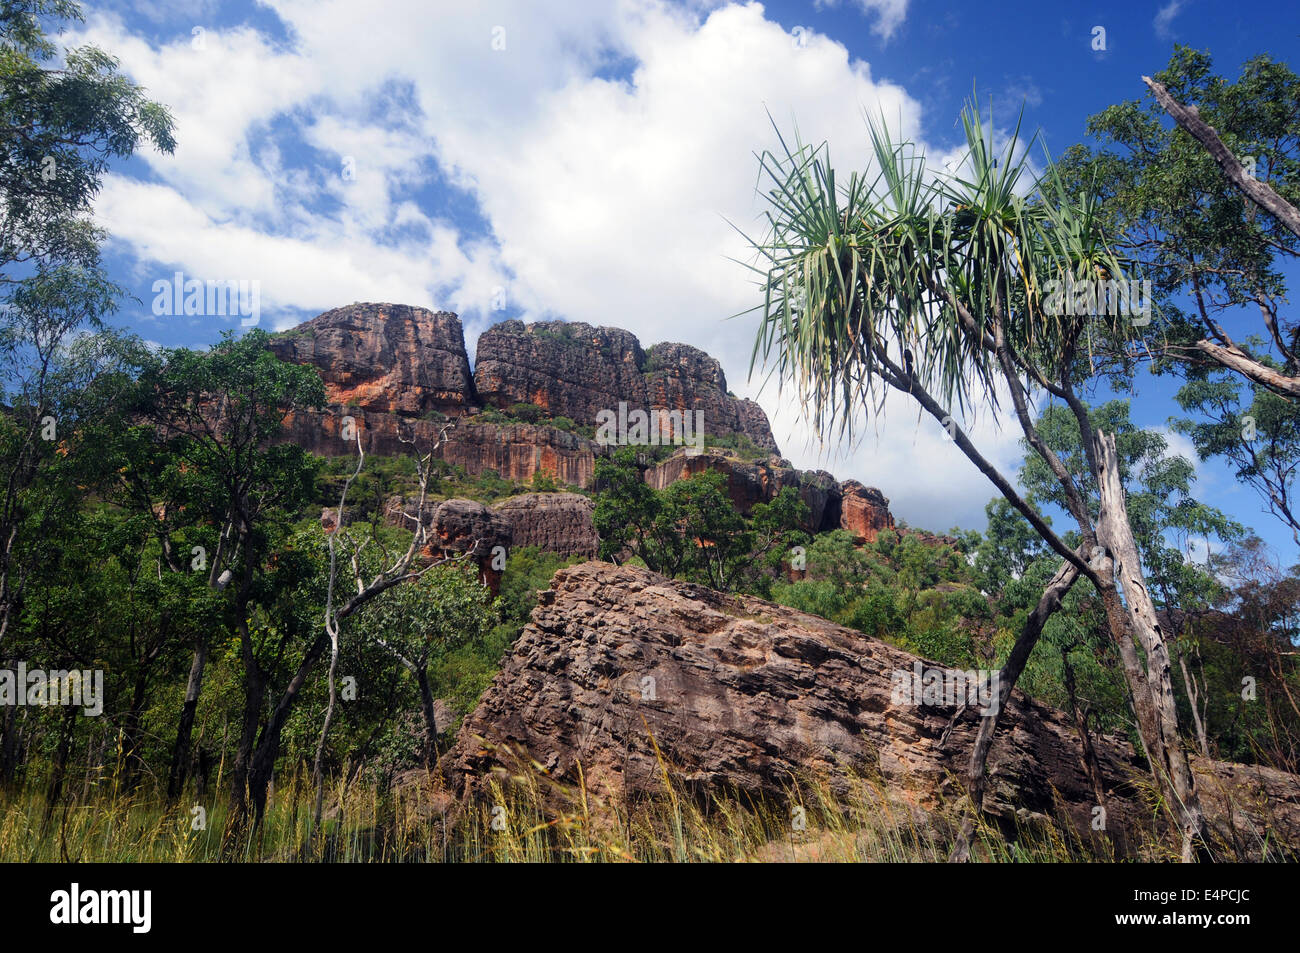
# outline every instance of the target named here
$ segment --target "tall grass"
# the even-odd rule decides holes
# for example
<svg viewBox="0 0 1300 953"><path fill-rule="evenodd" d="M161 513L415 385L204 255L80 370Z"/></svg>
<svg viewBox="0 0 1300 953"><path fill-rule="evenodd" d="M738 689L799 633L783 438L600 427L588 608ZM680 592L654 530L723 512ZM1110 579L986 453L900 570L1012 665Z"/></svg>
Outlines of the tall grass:
<svg viewBox="0 0 1300 953"><path fill-rule="evenodd" d="M336 862L933 862L945 860L955 817L943 806L911 806L869 779L856 779L846 789L812 777L791 785L782 799L755 799L742 794L697 796L666 777L662 792L630 803L597 798L582 784L562 787L536 770L483 777L474 800L456 801L427 776L411 776L392 788L336 782L322 828L312 831L313 788L307 775L290 776L273 790L262 826L232 859L241 861ZM91 793L87 798L71 797L48 815L43 793L30 789L0 796L0 862L212 862L221 861L225 805L184 803L170 811L152 794ZM1105 860L1067 826L1048 823L1009 832L983 827L977 832L974 856L992 862Z"/></svg>

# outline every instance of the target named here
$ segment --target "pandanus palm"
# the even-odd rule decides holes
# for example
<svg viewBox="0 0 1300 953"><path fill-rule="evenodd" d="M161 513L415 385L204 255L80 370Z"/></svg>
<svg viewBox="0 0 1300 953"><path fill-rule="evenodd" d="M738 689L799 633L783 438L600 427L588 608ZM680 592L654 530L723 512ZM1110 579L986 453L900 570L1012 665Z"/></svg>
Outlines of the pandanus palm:
<svg viewBox="0 0 1300 953"><path fill-rule="evenodd" d="M1112 436L1095 431L1074 386L1088 374L1093 344L1121 345L1132 336L1133 316L1108 305L1118 291L1111 283L1084 309L1051 293L1070 281L1124 279L1129 264L1105 234L1097 200L1068 193L1049 158L1043 175L1034 174L1019 125L1000 149L975 108L963 112L966 147L955 171L933 171L913 143L892 138L883 122L868 122L874 172L837 180L826 146L797 145L759 156L768 205L766 236L753 242L763 296L751 372L761 364L799 395L817 431L851 437L867 411L882 412L889 388L906 393L948 430L958 447L1025 517L1063 560L1002 669L1001 692L1009 695L1046 621L1079 575L1091 580L1100 595L1128 678L1141 737L1155 778L1182 833L1185 859L1200 845L1202 822L1191 772L1180 741L1164 640L1144 582L1127 517ZM1026 440L1052 469L1083 544L1068 546L955 422L977 409L995 410L1010 400ZM1066 402L1078 419L1097 496L1087 493L1037 433L1032 416L1033 400L1044 395ZM996 716L983 719L970 763L968 783L973 811L982 810L985 763L996 725ZM953 855L963 859L969 849L964 835Z"/></svg>

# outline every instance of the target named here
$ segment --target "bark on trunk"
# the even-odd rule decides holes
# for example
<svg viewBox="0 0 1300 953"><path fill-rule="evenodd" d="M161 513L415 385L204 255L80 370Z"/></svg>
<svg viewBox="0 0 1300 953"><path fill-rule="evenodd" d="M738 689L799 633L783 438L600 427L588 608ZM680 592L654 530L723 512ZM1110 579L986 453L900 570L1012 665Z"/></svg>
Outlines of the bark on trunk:
<svg viewBox="0 0 1300 953"><path fill-rule="evenodd" d="M971 811L964 820L956 843L949 857L950 862L966 862L970 857L970 839L974 832L975 820L982 810L986 786L986 764L1000 716L1048 619L1059 607L1062 599L1078 578L1080 572L1072 563L1064 561L1046 587L1038 603L1027 619L1021 633L999 674L997 708L982 718L968 764L967 785Z"/></svg>
<svg viewBox="0 0 1300 953"><path fill-rule="evenodd" d="M1185 106L1174 100L1164 85L1144 75L1143 80L1149 87L1160 104L1180 126L1201 144L1220 167L1229 181L1251 201L1272 215L1295 235L1300 236L1300 211L1280 196L1267 184L1248 175L1240 160L1227 148L1213 128L1200 119L1196 106Z"/></svg>
<svg viewBox="0 0 1300 953"><path fill-rule="evenodd" d="M196 640L195 649L177 729L169 771L167 793L168 804L174 804L180 796L186 780L190 759L190 749L193 726L200 694L207 653L207 639L202 635Z"/></svg>
<svg viewBox="0 0 1300 953"><path fill-rule="evenodd" d="M1179 663L1185 686L1201 753L1206 758L1210 757L1207 735L1199 706L1199 692L1187 666L1185 656L1180 652L1179 657Z"/></svg>
<svg viewBox="0 0 1300 953"><path fill-rule="evenodd" d="M1168 647L1142 573L1140 559L1127 514L1114 437L1098 431L1095 442L1099 471L1100 515L1097 527L1098 541L1114 559L1118 580L1123 592L1127 624L1116 628L1117 619L1112 619L1112 635L1118 642L1134 698L1140 731L1152 762L1153 776L1181 830L1183 862L1191 861L1204 850L1203 819L1192 770L1181 742ZM1145 668L1138 662L1129 632L1136 635L1145 655Z"/></svg>

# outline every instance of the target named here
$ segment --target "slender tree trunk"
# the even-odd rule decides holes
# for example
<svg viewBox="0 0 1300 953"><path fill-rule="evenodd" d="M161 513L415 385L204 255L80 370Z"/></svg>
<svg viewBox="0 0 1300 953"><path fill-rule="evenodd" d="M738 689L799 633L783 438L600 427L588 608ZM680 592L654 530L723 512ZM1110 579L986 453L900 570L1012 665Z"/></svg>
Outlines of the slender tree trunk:
<svg viewBox="0 0 1300 953"><path fill-rule="evenodd" d="M251 755L247 772L248 791L252 804L254 830L259 826L264 815L268 790L279 751L283 728L314 664L319 660L329 642L327 634L322 630L305 655L284 693L280 698L271 714Z"/></svg>
<svg viewBox="0 0 1300 953"><path fill-rule="evenodd" d="M245 653L245 699L239 739L231 772L230 810L223 838L223 852L228 858L233 855L247 828L250 767L253 755L265 692L265 677L251 652L251 643ZM241 642L249 638L246 625L241 622Z"/></svg>
<svg viewBox="0 0 1300 953"><path fill-rule="evenodd" d="M1117 630L1112 618L1112 634L1119 644L1135 702L1146 701L1135 705L1140 730L1152 762L1153 775L1181 829L1183 862L1189 862L1205 850L1203 817L1191 767L1179 736L1176 701L1172 686L1171 661L1167 645L1142 572L1137 546L1131 531L1120 474L1114 436L1098 432L1096 440L1101 506L1097 529L1098 542L1112 555L1123 594L1128 623ZM1136 659L1128 624L1143 648L1146 663L1144 672ZM1133 669L1122 651L1126 644L1133 659Z"/></svg>
<svg viewBox="0 0 1300 953"><path fill-rule="evenodd" d="M999 674L996 709L982 717L968 765L967 786L971 812L965 817L956 843L948 859L953 862L968 861L975 820L982 811L986 785L986 765L999 719L1046 623L1079 576L1078 570L1071 562L1063 562L1048 584L1034 609L1027 618L1021 633Z"/></svg>
<svg viewBox="0 0 1300 953"><path fill-rule="evenodd" d="M142 714L147 694L148 678L148 671L141 671L137 676L133 689L131 703L124 719L125 735L123 788L128 791L134 790L139 780L141 761L139 754L142 728L141 727Z"/></svg>
<svg viewBox="0 0 1300 953"><path fill-rule="evenodd" d="M1194 679L1189 672L1184 653L1179 652L1179 664L1192 714L1201 754L1206 758L1210 757L1207 735L1199 705L1199 693Z"/></svg>
<svg viewBox="0 0 1300 953"><path fill-rule="evenodd" d="M1074 670L1068 659L1068 649L1062 653L1063 674L1071 712L1081 744L1082 764L1092 786L1097 806L1104 806L1106 801L1104 781L1090 731L1087 724L1087 710L1081 708L1077 695Z"/></svg>
<svg viewBox="0 0 1300 953"><path fill-rule="evenodd" d="M17 766L20 730L18 725L17 706L6 706L4 710L3 724L0 728L0 787L7 787L13 784Z"/></svg>
<svg viewBox="0 0 1300 953"><path fill-rule="evenodd" d="M422 708L425 721L425 737L422 755L423 766L429 771L433 770L436 766L439 755L437 748L438 731L434 705L434 699L428 677L427 667L423 664L418 667L416 672L421 698Z"/></svg>
<svg viewBox="0 0 1300 953"><path fill-rule="evenodd" d="M336 675L339 648L337 622L331 632L327 621L327 632L330 638L331 650L330 662L328 670L328 702L314 760L313 775L316 792L313 819L313 833L318 829L322 819L324 795L324 758L326 743L333 720L337 704Z"/></svg>
<svg viewBox="0 0 1300 953"><path fill-rule="evenodd" d="M178 800L184 787L190 760L191 737L201 690L208 649L206 634L200 634L196 639L194 653L179 721L169 771L167 793L168 804L173 804Z"/></svg>
<svg viewBox="0 0 1300 953"><path fill-rule="evenodd" d="M73 706L68 706L64 709L60 722L60 735L53 765L53 771L46 795L46 807L41 830L47 828L62 794L67 765L70 758L75 717L77 709Z"/></svg>

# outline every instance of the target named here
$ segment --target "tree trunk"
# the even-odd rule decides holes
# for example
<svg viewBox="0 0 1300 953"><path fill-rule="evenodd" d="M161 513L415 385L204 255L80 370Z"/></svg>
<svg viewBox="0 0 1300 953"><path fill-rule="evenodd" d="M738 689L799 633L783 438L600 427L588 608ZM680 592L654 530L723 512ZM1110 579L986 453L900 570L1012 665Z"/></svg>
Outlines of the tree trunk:
<svg viewBox="0 0 1300 953"><path fill-rule="evenodd" d="M1101 506L1097 529L1098 541L1115 560L1116 574L1123 593L1128 625L1124 624L1110 612L1113 636L1119 645L1135 703L1139 728L1152 761L1153 776L1182 832L1182 861L1189 862L1204 851L1203 818L1191 768L1180 738L1168 647L1143 576L1139 555L1129 522L1113 436L1098 432L1096 442ZM1145 657L1145 670L1137 660L1129 627L1142 646Z"/></svg>
<svg viewBox="0 0 1300 953"><path fill-rule="evenodd" d="M147 670L139 673L134 684L131 702L124 720L124 757L123 790L133 791L138 783L140 773L139 769L143 764L139 754L142 730L141 721L147 694L148 675Z"/></svg>
<svg viewBox="0 0 1300 953"><path fill-rule="evenodd" d="M1097 806L1105 806L1105 793L1104 780L1087 723L1087 710L1081 708L1078 700L1073 667L1068 660L1068 650L1062 652L1063 673L1071 712L1080 740L1083 767L1092 785Z"/></svg>
<svg viewBox="0 0 1300 953"><path fill-rule="evenodd" d="M1179 663L1185 686L1201 753L1206 758L1210 757L1207 735L1199 706L1199 692L1186 664L1185 655L1179 652Z"/></svg>
<svg viewBox="0 0 1300 953"><path fill-rule="evenodd" d="M328 635L322 630L304 656L298 668L267 722L252 754L247 772L248 790L253 809L253 829L258 828L264 816L268 790L279 751L280 742L283 728L314 664L320 657L329 641Z"/></svg>
<svg viewBox="0 0 1300 953"><path fill-rule="evenodd" d="M185 783L190 760L190 746L194 722L201 689L208 648L206 635L200 635L196 640L195 649L177 729L169 771L167 793L168 805L174 804L179 798Z"/></svg>
<svg viewBox="0 0 1300 953"><path fill-rule="evenodd" d="M56 807L62 795L67 765L70 758L74 721L77 709L73 706L66 706L60 720L60 736L55 755L52 773L46 796L46 806L42 826L42 832L47 828Z"/></svg>
<svg viewBox="0 0 1300 953"><path fill-rule="evenodd" d="M3 724L0 728L0 787L10 787L13 783L17 767L20 729L18 725L17 706L5 706Z"/></svg>
<svg viewBox="0 0 1300 953"><path fill-rule="evenodd" d="M430 771L435 768L438 760L437 741L438 731L436 720L433 695L429 682L427 668L424 664L417 668L416 674L421 696L422 709L425 721L425 736L422 760L425 769Z"/></svg>
<svg viewBox="0 0 1300 953"><path fill-rule="evenodd" d="M975 820L982 811L986 785L986 764L1000 716L1048 619L1059 607L1062 599L1078 578L1080 572L1072 563L1064 561L1046 587L1038 603L1027 619L1021 633L999 674L997 708L982 717L968 765L967 786L971 811L964 820L956 843L949 857L950 862L966 862L969 858L971 837L974 831Z"/></svg>

